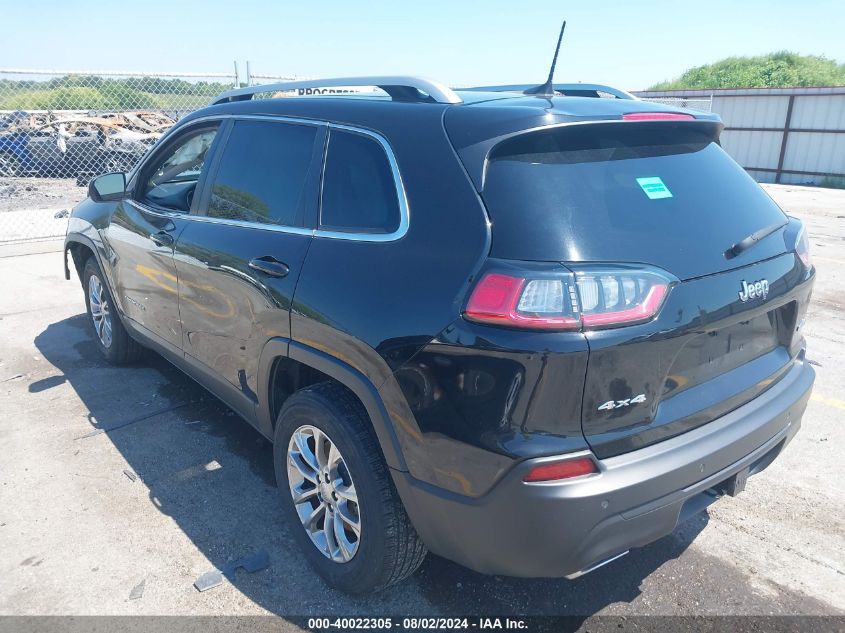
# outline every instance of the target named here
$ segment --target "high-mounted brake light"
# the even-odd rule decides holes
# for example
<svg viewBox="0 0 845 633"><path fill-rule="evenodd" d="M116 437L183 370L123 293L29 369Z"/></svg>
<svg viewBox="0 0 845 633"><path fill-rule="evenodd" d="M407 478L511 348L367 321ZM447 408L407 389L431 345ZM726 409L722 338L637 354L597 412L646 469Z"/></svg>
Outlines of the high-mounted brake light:
<svg viewBox="0 0 845 633"><path fill-rule="evenodd" d="M527 273L523 275L488 272L483 275L471 294L464 313L466 319L481 323L525 329L553 330L560 331L614 327L648 321L658 313L666 298L673 280L666 274L650 267L594 265L571 265L575 273L560 268L552 273Z"/></svg>
<svg viewBox="0 0 845 633"><path fill-rule="evenodd" d="M599 471L594 461L588 457L579 458L541 464L534 467L523 477L523 481L529 483L549 482L598 473Z"/></svg>
<svg viewBox="0 0 845 633"><path fill-rule="evenodd" d="M623 120L633 121L652 120L693 120L696 118L692 115L681 113L657 112L636 112L623 114Z"/></svg>

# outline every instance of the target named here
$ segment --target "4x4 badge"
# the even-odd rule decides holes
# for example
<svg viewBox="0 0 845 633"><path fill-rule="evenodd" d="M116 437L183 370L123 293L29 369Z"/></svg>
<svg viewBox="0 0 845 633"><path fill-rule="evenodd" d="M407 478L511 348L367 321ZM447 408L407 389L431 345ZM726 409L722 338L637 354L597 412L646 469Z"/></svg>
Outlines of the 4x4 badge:
<svg viewBox="0 0 845 633"><path fill-rule="evenodd" d="M645 402L647 399L645 394L640 394L634 397L622 400L611 400L604 403L598 407L598 410L609 410L622 408Z"/></svg>
<svg viewBox="0 0 845 633"><path fill-rule="evenodd" d="M746 302L752 299L759 297L763 299L767 298L769 291L769 283L767 279L763 279L755 282L749 283L744 280L741 281L741 290L738 294L739 298L742 302Z"/></svg>

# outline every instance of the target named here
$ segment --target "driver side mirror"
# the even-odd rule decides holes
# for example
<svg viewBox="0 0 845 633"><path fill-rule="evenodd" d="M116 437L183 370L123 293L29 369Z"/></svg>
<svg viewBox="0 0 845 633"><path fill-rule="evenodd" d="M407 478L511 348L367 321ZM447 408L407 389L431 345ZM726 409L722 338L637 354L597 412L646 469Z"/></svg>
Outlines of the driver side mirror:
<svg viewBox="0 0 845 633"><path fill-rule="evenodd" d="M122 199L125 195L126 183L126 174L119 172L114 172L101 175L91 180L88 187L88 195L94 202L102 202Z"/></svg>

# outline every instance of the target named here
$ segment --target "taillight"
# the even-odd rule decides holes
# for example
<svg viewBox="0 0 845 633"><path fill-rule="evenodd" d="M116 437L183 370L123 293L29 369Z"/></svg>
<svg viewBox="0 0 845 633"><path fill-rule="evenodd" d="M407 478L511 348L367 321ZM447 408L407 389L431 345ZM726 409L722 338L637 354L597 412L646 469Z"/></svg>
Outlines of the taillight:
<svg viewBox="0 0 845 633"><path fill-rule="evenodd" d="M572 271L559 267L554 271L516 273L510 269L505 272L492 271L484 273L471 293L463 316L470 321L516 328L560 331L603 328L634 324L650 320L659 312L674 280L667 274L649 267L593 265L571 265Z"/></svg>
<svg viewBox="0 0 845 633"><path fill-rule="evenodd" d="M581 318L585 329L633 324L650 320L658 313L668 293L672 280L664 274L650 269L643 269L611 268L596 268L576 269L576 284L580 300Z"/></svg>
<svg viewBox="0 0 845 633"><path fill-rule="evenodd" d="M812 260L810 252L809 241L806 227L802 225L796 240L796 248L795 246L796 253L807 269L812 268Z"/></svg>
<svg viewBox="0 0 845 633"><path fill-rule="evenodd" d="M692 115L681 113L659 112L637 112L631 113L623 114L623 120L635 121L650 120L693 120L696 118Z"/></svg>
<svg viewBox="0 0 845 633"><path fill-rule="evenodd" d="M556 481L598 473L599 471L594 461L588 457L578 458L540 464L534 467L523 477L523 481L529 483L534 483Z"/></svg>
<svg viewBox="0 0 845 633"><path fill-rule="evenodd" d="M485 274L473 290L464 313L467 319L484 323L534 329L570 330L578 328L580 324L577 313L573 311L572 282L562 278L541 278L531 279L499 273L490 272Z"/></svg>

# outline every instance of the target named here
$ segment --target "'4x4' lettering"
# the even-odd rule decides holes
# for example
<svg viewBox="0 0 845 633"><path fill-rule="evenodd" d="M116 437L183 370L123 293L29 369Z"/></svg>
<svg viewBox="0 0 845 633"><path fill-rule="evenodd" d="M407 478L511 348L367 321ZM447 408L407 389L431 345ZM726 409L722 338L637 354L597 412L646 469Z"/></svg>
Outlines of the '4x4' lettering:
<svg viewBox="0 0 845 633"><path fill-rule="evenodd" d="M598 407L598 410L609 410L627 407L631 405L645 402L646 398L645 394L640 394L629 399L617 400L611 400L604 403Z"/></svg>

